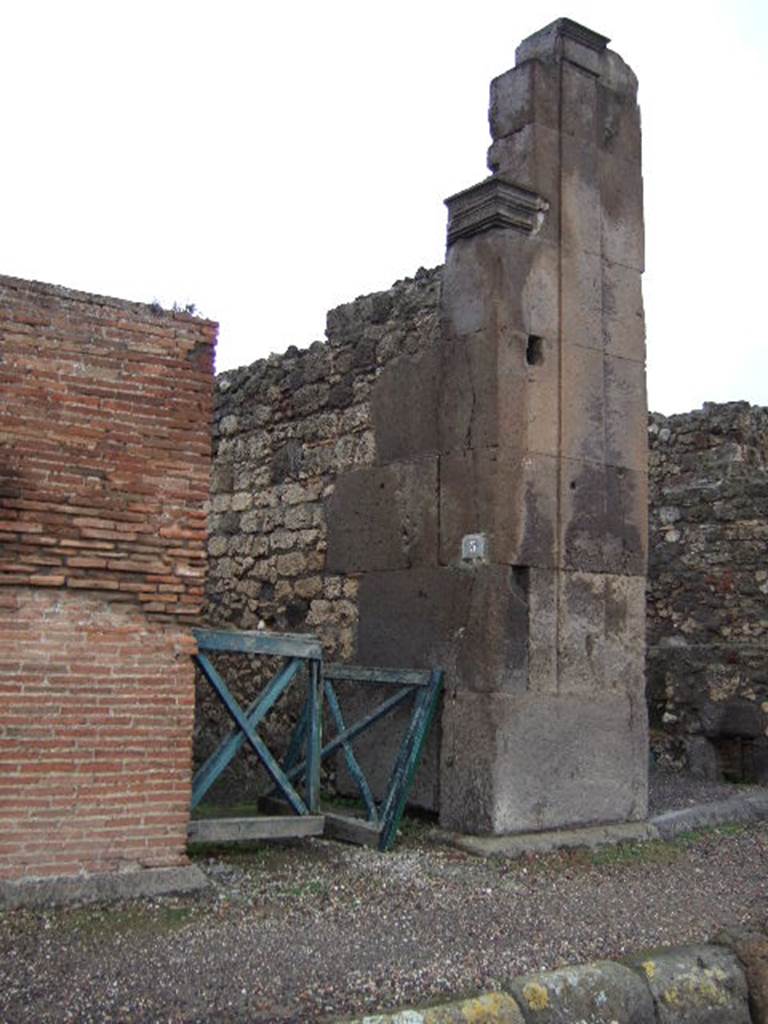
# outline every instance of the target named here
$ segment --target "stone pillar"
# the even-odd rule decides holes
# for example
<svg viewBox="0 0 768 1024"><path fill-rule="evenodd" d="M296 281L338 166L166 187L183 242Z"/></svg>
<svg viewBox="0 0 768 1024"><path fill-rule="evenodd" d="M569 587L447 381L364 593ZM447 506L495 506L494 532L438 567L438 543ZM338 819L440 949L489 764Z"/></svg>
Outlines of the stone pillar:
<svg viewBox="0 0 768 1024"><path fill-rule="evenodd" d="M439 505L440 564L472 576L470 611L449 668L442 737L439 804L442 825L462 831L498 833L644 818L647 805L647 731L644 695L644 635L647 477L644 336L641 285L643 238L640 126L635 76L602 36L563 18L522 42L515 67L492 82L489 164L493 176L448 200L448 249L442 297Z"/></svg>
<svg viewBox="0 0 768 1024"><path fill-rule="evenodd" d="M647 722L644 697L644 593L646 554L646 415L641 277L643 254L639 119L635 77L602 37L563 18L522 43L516 67L492 82L490 178L448 200L449 225L438 334L383 367L370 393L374 464L340 474L326 503L327 570L359 577L356 659L365 664L445 668L447 685L440 730L432 736L411 798L438 811L444 826L467 832L509 832L642 818L646 812ZM358 746L359 756L380 792L400 723L388 722Z"/></svg>

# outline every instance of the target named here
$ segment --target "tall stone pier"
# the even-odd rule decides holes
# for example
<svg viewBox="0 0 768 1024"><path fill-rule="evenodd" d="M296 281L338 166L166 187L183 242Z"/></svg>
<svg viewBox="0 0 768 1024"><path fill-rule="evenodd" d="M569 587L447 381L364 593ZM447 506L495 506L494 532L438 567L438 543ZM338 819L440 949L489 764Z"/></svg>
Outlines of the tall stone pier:
<svg viewBox="0 0 768 1024"><path fill-rule="evenodd" d="M644 628L647 476L644 335L641 287L643 240L640 128L635 76L602 36L563 18L522 42L515 67L491 83L489 178L447 200L449 222L438 340L385 366L372 392L375 464L340 476L328 505L328 569L360 575L357 658L371 664L442 664L448 682L439 732L415 791L420 803L439 808L442 825L460 831L501 833L644 818L647 804L647 730L644 697ZM387 742L385 733L365 755L372 764Z"/></svg>

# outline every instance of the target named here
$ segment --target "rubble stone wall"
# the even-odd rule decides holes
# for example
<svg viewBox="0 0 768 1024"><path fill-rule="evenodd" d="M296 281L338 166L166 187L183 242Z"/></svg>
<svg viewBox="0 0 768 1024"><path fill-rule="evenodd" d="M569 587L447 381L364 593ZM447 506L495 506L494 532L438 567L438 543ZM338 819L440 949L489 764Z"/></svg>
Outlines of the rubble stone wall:
<svg viewBox="0 0 768 1024"><path fill-rule="evenodd" d="M706 405L701 410L666 417L655 413L650 418L650 553L648 591L648 692L652 725L674 740L673 751L695 771L711 777L722 772L734 779L768 781L768 493L768 410L741 402Z"/></svg>
<svg viewBox="0 0 768 1024"><path fill-rule="evenodd" d="M401 354L416 352L436 337L441 267L395 284L390 291L368 295L328 313L327 340L300 351L295 348L218 376L214 420L214 455L208 549L207 621L211 624L254 629L261 620L267 628L312 631L321 637L329 657L343 659L352 656L357 618L357 581L354 575L344 576L326 570L327 525L324 508L340 471L371 464L375 456L370 403L371 386L389 360Z"/></svg>

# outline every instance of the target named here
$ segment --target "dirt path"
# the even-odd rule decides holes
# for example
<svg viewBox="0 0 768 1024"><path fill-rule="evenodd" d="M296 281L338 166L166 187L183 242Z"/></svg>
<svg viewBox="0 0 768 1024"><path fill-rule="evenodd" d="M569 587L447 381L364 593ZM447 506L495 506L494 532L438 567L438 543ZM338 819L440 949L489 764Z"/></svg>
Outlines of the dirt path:
<svg viewBox="0 0 768 1024"><path fill-rule="evenodd" d="M721 926L735 923L763 926L768 918L768 824L698 833L675 840L612 848L593 854L577 851L515 861L477 859L430 841L427 828L411 825L396 851L386 855L315 839L198 858L214 883L208 895L43 912L16 911L0 916L0 1020L7 1024L58 1022L305 1022L500 986L506 977L529 970L623 954L644 947L708 939Z"/></svg>

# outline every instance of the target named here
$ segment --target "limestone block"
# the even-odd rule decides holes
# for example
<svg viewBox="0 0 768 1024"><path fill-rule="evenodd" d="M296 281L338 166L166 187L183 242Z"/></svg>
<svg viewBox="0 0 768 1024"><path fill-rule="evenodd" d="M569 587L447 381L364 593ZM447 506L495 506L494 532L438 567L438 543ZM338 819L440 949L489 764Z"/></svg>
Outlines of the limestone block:
<svg viewBox="0 0 768 1024"><path fill-rule="evenodd" d="M486 533L489 543L489 557L492 562L513 565L551 566L555 564L555 551L557 504L557 461L553 456L533 454L517 448L493 447L463 451L442 457L440 467L440 564L458 564L461 560L461 539L468 533Z"/></svg>
<svg viewBox="0 0 768 1024"><path fill-rule="evenodd" d="M506 986L517 998L527 1024L571 1024L578 1022L593 1024L655 1024L653 1000L643 981L629 968L613 962L602 962L568 967L550 972L541 972L511 979Z"/></svg>
<svg viewBox="0 0 768 1024"><path fill-rule="evenodd" d="M638 160L624 159L622 155L604 150L599 153L599 180L601 223L601 243L603 256L606 260L644 271L643 185L640 165Z"/></svg>
<svg viewBox="0 0 768 1024"><path fill-rule="evenodd" d="M441 795L441 825L458 831L506 833L540 830L571 825L644 819L647 808L647 725L644 701L620 695L585 701L582 696L506 695L458 691L447 695L443 719Z"/></svg>
<svg viewBox="0 0 768 1024"><path fill-rule="evenodd" d="M394 463L381 467L368 467L341 475L337 480L334 492L326 501L326 518L328 529L327 571L345 573L437 564L437 458L426 458L415 463Z"/></svg>
<svg viewBox="0 0 768 1024"><path fill-rule="evenodd" d="M601 265L602 275L601 293L603 321L602 326L605 351L610 354L645 363L645 325L640 271L602 259Z"/></svg>
<svg viewBox="0 0 768 1024"><path fill-rule="evenodd" d="M644 575L647 561L647 479L644 473L621 467L605 466L591 462L564 460L561 481L561 554L563 566L567 569L634 575Z"/></svg>
<svg viewBox="0 0 768 1024"><path fill-rule="evenodd" d="M742 967L734 953L727 949L710 945L699 945L652 952L627 958L625 962L645 980L652 994L659 1024L750 1024L747 987Z"/></svg>
<svg viewBox="0 0 768 1024"><path fill-rule="evenodd" d="M493 80L490 87L489 123L491 135L494 140L513 133L534 122L555 130L559 129L560 84L558 66L536 61L531 61L511 69Z"/></svg>
<svg viewBox="0 0 768 1024"><path fill-rule="evenodd" d="M647 435L647 405L645 368L643 363L606 354L605 361L605 418L606 462L612 466L629 467L643 474L647 473L648 446Z"/></svg>
<svg viewBox="0 0 768 1024"><path fill-rule="evenodd" d="M441 353L438 346L428 345L415 356L403 356L387 364L374 384L371 395L371 413L376 443L376 461L381 464L404 460L439 451L438 412L441 402L440 385Z"/></svg>

